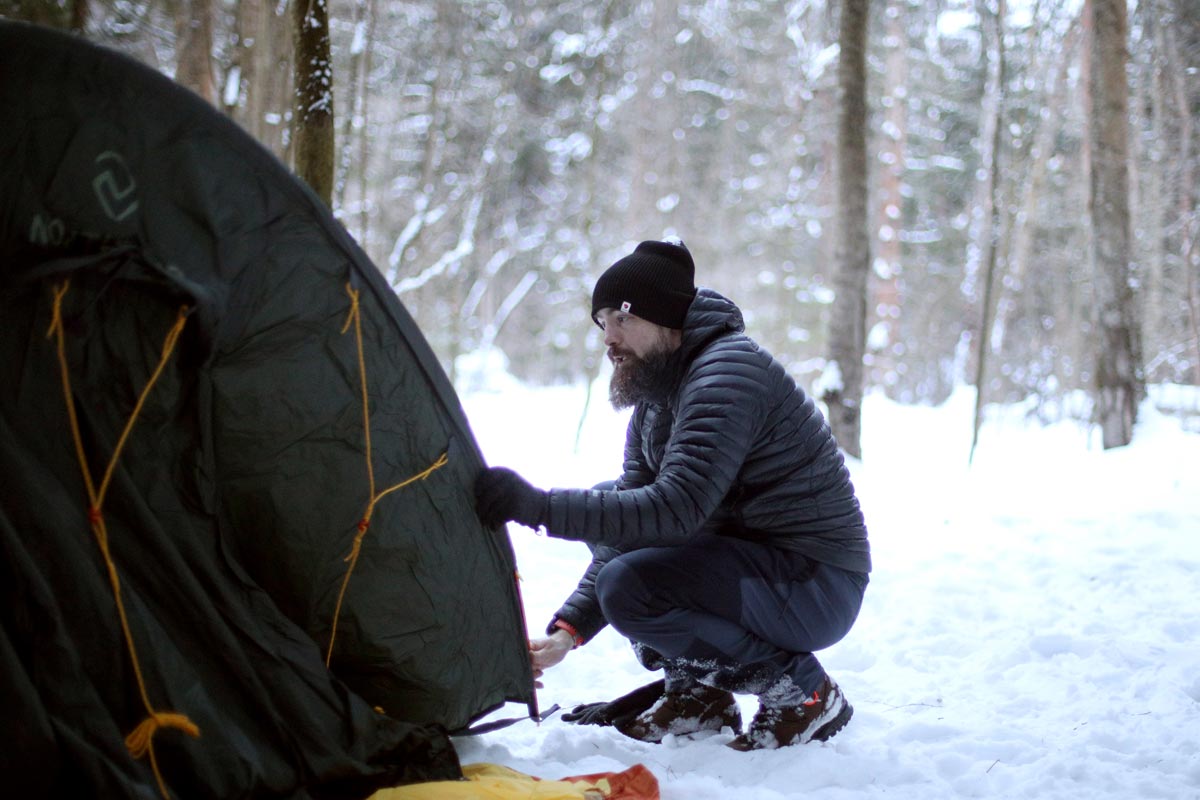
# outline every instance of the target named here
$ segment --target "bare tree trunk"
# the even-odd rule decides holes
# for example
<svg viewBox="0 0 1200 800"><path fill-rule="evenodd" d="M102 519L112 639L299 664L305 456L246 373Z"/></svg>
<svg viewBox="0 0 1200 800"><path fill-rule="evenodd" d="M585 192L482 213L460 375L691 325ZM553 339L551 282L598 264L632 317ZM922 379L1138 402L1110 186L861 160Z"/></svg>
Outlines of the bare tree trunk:
<svg viewBox="0 0 1200 800"><path fill-rule="evenodd" d="M358 218L358 240L365 249L369 246L371 217L373 209L370 182L370 162L372 138L370 123L370 115L372 91L370 77L372 73L375 36L379 18L376 0L368 0L367 25L365 36L367 44L362 69L362 86L361 104L358 110L359 122L357 137L357 170L355 170L358 188L359 213ZM398 83L402 85L406 82L402 80Z"/></svg>
<svg viewBox="0 0 1200 800"><path fill-rule="evenodd" d="M1152 135L1135 137L1131 164L1138 165L1139 175L1131 175L1133 195L1138 204L1131 212L1134 229L1142 229L1145 234L1135 239L1137 258L1143 267L1143 319L1146 330L1155 338L1150 347L1160 347L1169 340L1169 318L1166 309L1170 296L1167 283L1165 230L1169 203L1165 166L1167 162L1166 149L1171 139L1167 131L1167 97L1169 90L1165 59L1165 34L1160 2L1139 3L1139 10L1148 33L1144 34L1149 51L1144 72L1136 82L1140 96L1135 97L1135 116L1148 111L1148 124ZM1147 374L1147 379L1153 380L1155 376Z"/></svg>
<svg viewBox="0 0 1200 800"><path fill-rule="evenodd" d="M877 169L874 225L871 230L874 245L879 249L871 258L876 267L869 276L871 303L867 311L868 329L873 331L870 344L873 372L864 380L867 385L888 385L888 373L896 371L897 357L888 345L898 340L899 315L903 307L900 291L900 277L902 273L903 181L905 170L905 148L908 126L908 105L909 73L906 20L901 0L888 0L886 12L888 45L886 49L884 126L877 147L881 164ZM877 343L873 326L883 326L887 333L886 341Z"/></svg>
<svg viewBox="0 0 1200 800"><path fill-rule="evenodd" d="M370 102L371 94L369 86L364 92L360 111L361 123L358 140L358 167L357 174L359 191L358 238L365 249L370 240L370 229L372 206L369 176L369 160L371 155L370 114ZM370 75L372 58L368 49L364 71L366 75ZM369 37L372 41L376 17L372 13Z"/></svg>
<svg viewBox="0 0 1200 800"><path fill-rule="evenodd" d="M192 90L210 103L216 103L213 75L212 49L213 45L213 0L187 0L176 5L175 17L177 64L175 77L176 82Z"/></svg>
<svg viewBox="0 0 1200 800"><path fill-rule="evenodd" d="M450 67L456 47L455 24L455 5L447 0L438 0L435 6L437 15L429 35L436 37L439 62L433 69L434 73L425 114L428 120L424 145L418 194L413 200L413 213L396 239L388 258L388 264L385 274L394 287L405 278L405 261L408 251L419 241L425 230L427 219L441 215L449 201L435 205L436 189L434 178L442 162L445 145L446 110L441 105L442 95L448 90Z"/></svg>
<svg viewBox="0 0 1200 800"><path fill-rule="evenodd" d="M1200 386L1200 281L1197 277L1200 267L1195 251L1196 231L1192 230L1189 234L1190 245L1184 253L1185 260L1184 265L1187 277L1188 305L1192 350L1193 384Z"/></svg>
<svg viewBox="0 0 1200 800"><path fill-rule="evenodd" d="M233 40L224 74L221 77L221 99L220 106L225 113L253 135L244 119L244 104L249 98L248 93L243 101L243 81L247 81L253 69L248 66L251 59L251 51L245 42L253 40L254 34L248 27L249 10L255 6L255 0L235 0L233 11Z"/></svg>
<svg viewBox="0 0 1200 800"><path fill-rule="evenodd" d="M1093 10L1091 46L1093 51L1090 77L1094 105L1089 123L1092 153L1090 208L1094 246L1097 340L1095 386L1097 411L1104 449L1127 445L1131 442L1141 390L1139 384L1140 367L1136 353L1137 332L1134 325L1133 294L1130 283L1130 225L1128 204L1127 131L1128 90L1125 71L1127 30L1125 0L1089 0Z"/></svg>
<svg viewBox="0 0 1200 800"><path fill-rule="evenodd" d="M294 166L296 174L304 180L328 206L332 205L334 166L334 126L331 58L327 0L293 0L293 20L295 36L295 103L293 115Z"/></svg>
<svg viewBox="0 0 1200 800"><path fill-rule="evenodd" d="M983 254L983 294L975 376L976 396L974 412L972 441L967 463L972 463L982 423L987 386L987 365L990 354L997 258L1001 232L1001 207L999 195L1000 173L1000 151L1002 139L1006 68L1004 37L1006 10L1006 0L997 0L998 4L994 19L995 34L993 44L995 55L989 72L992 78L990 118L985 127L991 134L984 160L987 170L985 195L985 226L981 239Z"/></svg>
<svg viewBox="0 0 1200 800"><path fill-rule="evenodd" d="M71 14L70 29L77 33L84 33L89 15L89 0L74 0L71 4Z"/></svg>
<svg viewBox="0 0 1200 800"><path fill-rule="evenodd" d="M602 99L615 77L601 61L594 73L596 77L588 107L591 113L589 134L593 143L593 150L587 171L587 197L599 197L601 170L608 171L607 160L601 148L606 141L602 127L599 122ZM578 454L584 428L590 408L594 386L606 360L603 349L588 348L589 339L586 335L582 337L585 350L582 361L584 380L584 400L576 428L573 451ZM594 265L596 253L603 251L603 212L597 203L589 203L586 208L582 227L587 236L588 252ZM609 0L605 5L600 30L610 30L616 5ZM716 224L721 224L727 215L721 214Z"/></svg>
<svg viewBox="0 0 1200 800"><path fill-rule="evenodd" d="M286 163L289 143L288 122L291 113L292 57L293 36L287 34L286 4L268 0L237 0L234 15L235 42L231 52L228 70L223 78L222 105L226 113L259 142Z"/></svg>
<svg viewBox="0 0 1200 800"><path fill-rule="evenodd" d="M673 97L665 95L656 97L656 91L666 68L666 48L652 46L640 51L637 69L637 94L634 101L638 110L638 128L635 134L639 143L633 150L632 179L629 183L625 230L636 233L635 239L658 238L659 234L656 224L661 218L655 202L662 194L661 181L668 180L673 170L673 153L677 148L662 144L671 142L670 129L673 122ZM636 13L643 18L647 41L669 40L674 18L678 11L675 3L658 2L645 5Z"/></svg>
<svg viewBox="0 0 1200 800"><path fill-rule="evenodd" d="M226 114L235 120L249 133L262 142L252 122L261 115L253 110L260 94L254 90L256 72L255 67L255 46L258 42L262 0L236 0L233 25L234 42L230 52L227 70L222 79L222 90L221 105Z"/></svg>
<svg viewBox="0 0 1200 800"><path fill-rule="evenodd" d="M1180 125L1178 141L1179 184L1177 190L1181 265L1186 277L1188 316L1192 352L1193 382L1200 386L1200 291L1197 274L1200 270L1195 244L1200 230L1200 221L1197 217L1194 193L1193 141L1195 121L1188 89L1189 83L1184 77L1188 72L1184 59L1180 57L1178 38L1174 30L1167 29L1164 38L1164 47L1166 58L1166 74L1170 83Z"/></svg>
<svg viewBox="0 0 1200 800"><path fill-rule="evenodd" d="M1008 263L1007 279L1014 293L1021 293L1032 260L1034 239L1038 217L1037 208L1044 195L1049 161L1055 150L1055 141L1062 133L1064 124L1060 115L1046 114L1038 123L1033 146L1030 151L1031 163L1023 172L1021 198L1012 234L1011 256ZM1050 85L1046 87L1046 103L1049 108L1065 108L1069 100L1069 70L1074 67L1075 50L1079 39L1079 23L1077 19L1071 23L1058 54L1059 60ZM1004 330L1007 324L1006 313L1015 309L1014 304L998 302L996 306L997 329Z"/></svg>
<svg viewBox="0 0 1200 800"><path fill-rule="evenodd" d="M75 29L73 24L75 9L69 8L64 4L42 0L10 0L6 2L0 2L0 15L7 18L29 22L43 26L64 29Z"/></svg>
<svg viewBox="0 0 1200 800"><path fill-rule="evenodd" d="M861 458L861 404L863 392L863 358L865 347L866 291L870 262L870 242L868 232L866 65L866 49L869 9L869 0L847 0L842 6L838 73L839 93L837 164L838 223L834 283L836 295L831 309L829 360L841 379L829 382L822 397L828 409L830 426L841 447L851 456Z"/></svg>
<svg viewBox="0 0 1200 800"><path fill-rule="evenodd" d="M354 126L363 124L363 113L367 93L364 63L372 45L373 21L375 5L373 0L357 0L355 7L354 32L350 50L349 76L346 93L347 109L343 116L340 139L338 143L339 159L335 178L336 208L343 215L354 149Z"/></svg>

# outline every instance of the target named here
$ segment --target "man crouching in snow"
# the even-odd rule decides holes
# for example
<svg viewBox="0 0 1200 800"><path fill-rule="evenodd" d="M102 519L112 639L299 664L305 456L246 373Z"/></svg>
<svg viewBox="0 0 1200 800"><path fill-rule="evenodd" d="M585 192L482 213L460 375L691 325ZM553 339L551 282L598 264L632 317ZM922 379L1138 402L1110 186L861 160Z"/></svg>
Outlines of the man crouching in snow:
<svg viewBox="0 0 1200 800"><path fill-rule="evenodd" d="M868 581L870 558L865 523L842 456L820 411L771 355L745 335L740 309L716 291L694 288L694 260L683 244L647 240L604 272L593 289L592 310L614 367L609 396L616 408L633 408L625 442L623 475L614 483L591 489L538 490L508 468L485 469L476 482L477 510L484 523L493 526L512 520L557 537L588 542L594 556L578 587L547 627L548 637L530 643L536 676L610 625L632 641L638 658L649 669L664 669L664 692L656 701L618 727L627 735L646 742L730 727L739 734L728 746L746 751L828 739L848 724L853 709L813 653L842 640L856 619ZM761 706L744 734L733 692L757 694Z"/></svg>

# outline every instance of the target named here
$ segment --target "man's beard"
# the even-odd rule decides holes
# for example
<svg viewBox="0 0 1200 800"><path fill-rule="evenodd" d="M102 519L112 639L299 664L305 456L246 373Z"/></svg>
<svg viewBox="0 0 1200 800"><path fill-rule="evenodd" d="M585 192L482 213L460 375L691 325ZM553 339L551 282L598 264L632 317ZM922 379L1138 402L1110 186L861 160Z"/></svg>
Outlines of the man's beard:
<svg viewBox="0 0 1200 800"><path fill-rule="evenodd" d="M652 350L643 359L628 351L618 351L624 358L623 364L616 367L610 381L609 397L614 409L619 410L632 407L640 402L661 402L665 400L672 386L673 371L671 361L674 350L662 345Z"/></svg>

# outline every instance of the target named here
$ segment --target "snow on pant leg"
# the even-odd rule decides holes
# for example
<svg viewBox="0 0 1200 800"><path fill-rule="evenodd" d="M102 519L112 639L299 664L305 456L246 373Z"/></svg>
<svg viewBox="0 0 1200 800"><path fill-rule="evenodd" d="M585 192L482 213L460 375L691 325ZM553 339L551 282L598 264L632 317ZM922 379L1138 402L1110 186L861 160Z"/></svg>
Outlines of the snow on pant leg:
<svg viewBox="0 0 1200 800"><path fill-rule="evenodd" d="M611 560L598 574L595 586L605 617L614 628L644 648L651 648L665 658L668 681L681 673L705 684L732 691L756 694L769 704L791 704L810 695L819 685L825 673L813 652L837 643L851 627L861 605L866 578L763 544L725 537L705 536L683 546L640 549Z"/></svg>

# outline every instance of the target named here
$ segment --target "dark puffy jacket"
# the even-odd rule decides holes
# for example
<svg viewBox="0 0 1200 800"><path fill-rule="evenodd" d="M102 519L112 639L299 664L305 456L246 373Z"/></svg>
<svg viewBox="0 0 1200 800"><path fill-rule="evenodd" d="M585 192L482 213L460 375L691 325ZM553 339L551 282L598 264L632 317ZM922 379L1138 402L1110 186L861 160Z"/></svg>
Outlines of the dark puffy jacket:
<svg viewBox="0 0 1200 800"><path fill-rule="evenodd" d="M871 567L866 528L844 460L819 409L773 357L745 335L741 312L732 302L712 290L700 289L688 312L677 357L681 377L674 392L661 404L638 404L630 419L624 453L624 471L615 490L551 489L545 528L551 536L588 542L595 556L577 590L555 616L572 624L586 640L605 626L592 587L598 569L618 553L646 547L679 545L698 534L717 534L764 542L846 570L868 573Z"/></svg>

